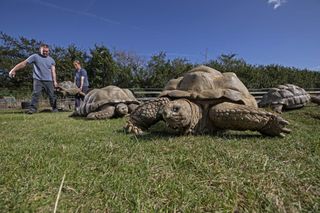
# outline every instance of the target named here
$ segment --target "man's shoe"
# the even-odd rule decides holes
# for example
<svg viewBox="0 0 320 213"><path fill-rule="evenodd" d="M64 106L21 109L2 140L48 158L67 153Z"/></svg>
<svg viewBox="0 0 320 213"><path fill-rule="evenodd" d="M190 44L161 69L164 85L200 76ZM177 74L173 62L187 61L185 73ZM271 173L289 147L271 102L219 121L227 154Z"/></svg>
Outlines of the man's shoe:
<svg viewBox="0 0 320 213"><path fill-rule="evenodd" d="M53 113L59 112L59 110L55 108L55 109L52 110Z"/></svg>
<svg viewBox="0 0 320 213"><path fill-rule="evenodd" d="M32 114L36 112L35 110L30 109L24 112L27 114Z"/></svg>

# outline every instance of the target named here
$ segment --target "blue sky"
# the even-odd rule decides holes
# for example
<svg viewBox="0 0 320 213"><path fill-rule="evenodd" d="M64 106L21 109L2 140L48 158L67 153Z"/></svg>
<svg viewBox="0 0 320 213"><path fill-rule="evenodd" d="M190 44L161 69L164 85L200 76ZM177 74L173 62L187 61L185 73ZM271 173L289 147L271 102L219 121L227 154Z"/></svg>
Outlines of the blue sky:
<svg viewBox="0 0 320 213"><path fill-rule="evenodd" d="M39 40L59 46L66 46L74 44L82 49L87 50L95 44L104 44L109 48L133 52L141 56L148 57L161 51L166 52L169 58L184 57L192 62L201 63L208 59L214 59L222 54L236 53L240 57L252 64L278 64L316 70L320 70L320 0L62 0L0 0L0 31L15 37L22 36Z"/></svg>

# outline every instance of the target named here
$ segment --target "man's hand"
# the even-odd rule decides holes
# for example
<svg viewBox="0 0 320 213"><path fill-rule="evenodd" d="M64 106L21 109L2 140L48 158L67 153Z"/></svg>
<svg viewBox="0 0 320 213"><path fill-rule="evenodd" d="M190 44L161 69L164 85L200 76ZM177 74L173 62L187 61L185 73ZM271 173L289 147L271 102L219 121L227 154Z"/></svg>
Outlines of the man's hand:
<svg viewBox="0 0 320 213"><path fill-rule="evenodd" d="M54 81L54 87L57 88L58 88L59 85L58 85L57 81Z"/></svg>
<svg viewBox="0 0 320 213"><path fill-rule="evenodd" d="M9 77L11 78L15 77L16 73L16 72L13 68L9 73Z"/></svg>
<svg viewBox="0 0 320 213"><path fill-rule="evenodd" d="M15 77L16 73L16 71L21 69L25 67L26 67L27 63L27 60L25 60L19 63L13 68L11 70L9 73L9 77Z"/></svg>

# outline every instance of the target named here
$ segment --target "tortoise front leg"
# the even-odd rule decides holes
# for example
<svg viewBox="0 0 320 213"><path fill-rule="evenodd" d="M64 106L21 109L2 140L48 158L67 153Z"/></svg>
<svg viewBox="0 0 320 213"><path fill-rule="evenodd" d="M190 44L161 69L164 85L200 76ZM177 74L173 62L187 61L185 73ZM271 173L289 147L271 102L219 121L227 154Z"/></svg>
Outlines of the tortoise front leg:
<svg viewBox="0 0 320 213"><path fill-rule="evenodd" d="M271 109L275 112L279 113L280 115L282 113L283 105L281 104L277 104L275 105L271 105Z"/></svg>
<svg viewBox="0 0 320 213"><path fill-rule="evenodd" d="M114 116L115 112L115 107L110 105L108 105L104 107L100 110L96 112L92 112L87 115L87 119L97 120L97 119L101 120L102 119L108 119Z"/></svg>
<svg viewBox="0 0 320 213"><path fill-rule="evenodd" d="M211 108L209 112L210 119L213 121L214 126L221 129L240 130L249 130L258 131L265 135L274 136L278 136L285 137L284 133L290 133L291 130L284 127L289 124L288 122L278 115L268 112L262 109L231 103L221 103Z"/></svg>
<svg viewBox="0 0 320 213"><path fill-rule="evenodd" d="M163 119L162 116L161 112L164 105L170 101L168 98L164 97L161 98L158 98L154 100L149 101L143 104L138 106L130 115L127 120L126 125L124 128L128 133L133 133L137 135L143 134L143 130L147 129L152 125Z"/></svg>

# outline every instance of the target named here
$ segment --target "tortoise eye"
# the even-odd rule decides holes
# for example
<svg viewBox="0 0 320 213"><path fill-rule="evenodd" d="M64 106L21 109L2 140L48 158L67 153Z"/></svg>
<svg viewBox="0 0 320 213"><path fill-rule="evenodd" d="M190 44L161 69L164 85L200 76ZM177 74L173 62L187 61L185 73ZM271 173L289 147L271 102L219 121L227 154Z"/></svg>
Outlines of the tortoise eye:
<svg viewBox="0 0 320 213"><path fill-rule="evenodd" d="M173 108L173 112L178 112L180 108L181 107L175 106Z"/></svg>

